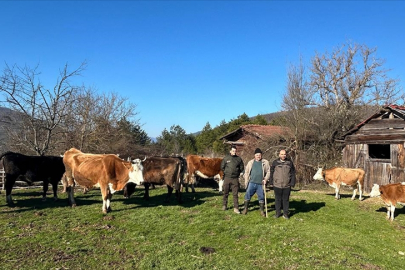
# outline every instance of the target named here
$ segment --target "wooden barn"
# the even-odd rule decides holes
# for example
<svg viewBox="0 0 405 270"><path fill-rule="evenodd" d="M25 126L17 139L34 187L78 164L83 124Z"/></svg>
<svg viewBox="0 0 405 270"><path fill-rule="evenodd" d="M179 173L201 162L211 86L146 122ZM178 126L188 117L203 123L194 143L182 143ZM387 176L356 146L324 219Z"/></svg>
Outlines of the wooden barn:
<svg viewBox="0 0 405 270"><path fill-rule="evenodd" d="M394 105L389 105L384 107L381 111L371 116L344 135L343 163L345 167L358 168L363 168L366 172L364 192L370 192L374 183L382 185L392 183L402 182L405 181L405 153L404 149L405 143L405 107Z"/></svg>
<svg viewBox="0 0 405 270"><path fill-rule="evenodd" d="M284 140L292 135L290 129L282 126L260 125L248 124L250 125L242 125L237 129L221 137L220 139L223 140L223 143L236 145L237 149L238 155L243 155L244 150L251 151L247 154L251 156L252 149L258 147L263 143L267 141L272 140L277 141Z"/></svg>

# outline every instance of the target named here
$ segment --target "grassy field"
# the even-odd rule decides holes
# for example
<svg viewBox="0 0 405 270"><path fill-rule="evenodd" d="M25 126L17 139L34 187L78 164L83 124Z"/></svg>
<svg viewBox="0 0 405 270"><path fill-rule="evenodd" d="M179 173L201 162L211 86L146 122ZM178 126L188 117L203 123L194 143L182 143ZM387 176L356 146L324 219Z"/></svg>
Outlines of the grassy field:
<svg viewBox="0 0 405 270"><path fill-rule="evenodd" d="M230 269L405 269L405 214L401 206L396 211L396 219L391 223L385 219L385 210L380 199L367 197L362 201L351 201L349 192L344 193L339 201L334 200L333 188L321 191L297 190L291 193L291 220L274 219L274 191L268 191L269 218L261 218L256 195L246 216L234 214L232 210L221 211L222 196L210 188L197 188L197 193L183 193L184 204L178 205L173 195L171 203L164 203L166 188L152 189L149 202L142 201L143 191L140 187L131 199L124 199L121 192L113 196L112 212L105 216L101 212L102 205L100 191L93 190L86 194L76 192L77 208L68 208L66 194L60 194L60 200L56 202L50 199L42 203L39 189L14 190L13 195L16 205L13 209L6 206L4 190L0 195L0 264L2 269ZM241 192L239 201L242 209L244 192Z"/></svg>

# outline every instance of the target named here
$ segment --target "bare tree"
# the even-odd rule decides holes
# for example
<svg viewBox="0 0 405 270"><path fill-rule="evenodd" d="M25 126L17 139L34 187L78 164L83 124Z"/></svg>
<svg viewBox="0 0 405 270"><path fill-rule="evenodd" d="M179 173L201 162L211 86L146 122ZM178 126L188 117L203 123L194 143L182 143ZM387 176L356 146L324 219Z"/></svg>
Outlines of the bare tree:
<svg viewBox="0 0 405 270"><path fill-rule="evenodd" d="M376 49L371 49L364 45L346 43L329 53L317 53L311 60L309 68L305 68L301 58L298 65L292 65L288 71L287 86L282 105L285 112L285 123L293 130L295 138L295 156L297 165L322 163L327 162L333 164L340 161L342 144L338 140L349 130L383 105L389 103L394 103L402 98L402 89L398 86L399 81L388 77L388 70L384 68L384 61L376 57Z"/></svg>
<svg viewBox="0 0 405 270"><path fill-rule="evenodd" d="M14 146L18 148L22 151L34 152L38 155L43 155L53 150L56 146L58 134L57 133L62 131L60 127L66 117L71 105L73 96L78 87L71 84L71 79L76 76L80 75L86 68L86 62L83 62L80 66L71 72L67 63L60 72L53 90L44 86L38 78L41 73L38 70L38 66L31 68L27 66L22 67L15 65L11 67L6 64L6 66L0 78L0 91L4 94L6 106L20 113L16 118L13 129L9 129L9 135L13 140Z"/></svg>
<svg viewBox="0 0 405 270"><path fill-rule="evenodd" d="M126 121L131 125L135 126L139 125L139 120L134 118L137 114L135 104L128 102L127 98L122 97L115 93L99 94L92 88L84 88L84 86L76 96L66 125L67 135L67 143L66 148L74 146L84 151L100 153L114 153L120 149L129 148L128 130L124 130L122 126L122 121Z"/></svg>
<svg viewBox="0 0 405 270"><path fill-rule="evenodd" d="M335 143L341 136L364 118L364 109L367 105L376 107L395 102L401 98L401 90L398 84L399 80L395 79L389 78L387 74L388 70L383 68L384 61L376 56L376 49L371 49L364 45L347 43L335 49L332 53L316 54L311 63L310 87L313 92L314 105L322 110L317 111L318 121L314 127L328 148L333 151L331 158L340 157L340 150Z"/></svg>

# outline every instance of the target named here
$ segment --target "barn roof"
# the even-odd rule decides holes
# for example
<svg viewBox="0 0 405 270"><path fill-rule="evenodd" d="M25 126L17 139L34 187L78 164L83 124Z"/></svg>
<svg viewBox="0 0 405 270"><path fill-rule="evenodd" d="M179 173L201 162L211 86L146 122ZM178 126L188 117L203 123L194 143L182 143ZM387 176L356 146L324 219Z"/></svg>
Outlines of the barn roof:
<svg viewBox="0 0 405 270"><path fill-rule="evenodd" d="M405 107L392 104L384 106L379 112L372 115L365 120L358 124L352 129L342 136L344 144L386 144L401 143L405 142Z"/></svg>
<svg viewBox="0 0 405 270"><path fill-rule="evenodd" d="M269 138L276 135L281 135L290 134L291 132L289 128L287 127L280 126L262 125L258 125L251 124L247 125L243 125L241 126L237 129L221 137L220 139L230 140L230 139L235 137L236 136L242 136L243 134L247 134L252 135L260 139L264 139Z"/></svg>
<svg viewBox="0 0 405 270"><path fill-rule="evenodd" d="M392 104L384 106L379 112L378 112L372 115L360 123L343 135L343 137L345 137L354 133L371 120L374 119L381 117L382 118L388 118L390 113L393 113L397 118L401 118L405 120L405 107Z"/></svg>

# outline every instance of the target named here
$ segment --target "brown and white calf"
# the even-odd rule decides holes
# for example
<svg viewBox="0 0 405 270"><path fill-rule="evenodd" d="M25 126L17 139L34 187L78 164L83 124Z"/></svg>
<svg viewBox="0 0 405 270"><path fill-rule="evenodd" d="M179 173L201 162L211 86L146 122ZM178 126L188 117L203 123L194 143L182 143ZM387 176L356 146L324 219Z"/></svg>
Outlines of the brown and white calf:
<svg viewBox="0 0 405 270"><path fill-rule="evenodd" d="M325 180L331 187L335 188L335 198L340 200L340 193L339 195L341 185L349 186L353 187L353 195L351 201L355 199L357 188L359 189L359 200L362 200L362 191L364 183L365 171L359 168L355 169L335 167L330 169L323 170L322 168L319 168L313 178L315 180Z"/></svg>
<svg viewBox="0 0 405 270"><path fill-rule="evenodd" d="M189 155L186 157L187 165L187 170L185 182L186 188L186 192L188 192L188 185L191 184L191 188L193 193L195 192L194 185L197 181L196 180L196 175L203 179L214 178L218 183L218 189L221 194L223 187L223 171L221 170L221 166L222 158L209 158L203 157L196 155Z"/></svg>
<svg viewBox="0 0 405 270"><path fill-rule="evenodd" d="M370 197L376 197L380 196L386 206L387 210L387 214L386 219L393 221L394 217L395 207L397 203L405 206L405 182L401 182L403 183L398 183L383 185L374 184L370 193Z"/></svg>

